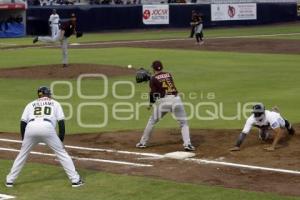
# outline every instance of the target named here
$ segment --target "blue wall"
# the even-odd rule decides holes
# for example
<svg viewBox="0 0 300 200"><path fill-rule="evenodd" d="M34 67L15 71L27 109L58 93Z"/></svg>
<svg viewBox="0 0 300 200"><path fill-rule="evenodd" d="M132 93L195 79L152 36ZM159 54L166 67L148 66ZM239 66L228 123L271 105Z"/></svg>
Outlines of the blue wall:
<svg viewBox="0 0 300 200"><path fill-rule="evenodd" d="M23 23L13 22L9 22L7 23L0 23L0 38L10 38L21 37L25 36L25 27Z"/></svg>
<svg viewBox="0 0 300 200"><path fill-rule="evenodd" d="M78 21L78 29L84 32L94 32L106 30L136 29L147 28L159 28L163 27L168 28L180 28L189 27L189 23L191 18L191 11L196 10L204 14L204 26L208 27L215 26L250 25L271 23L297 20L297 5L293 3L257 3L257 20L233 21L223 21L213 22L210 20L211 16L210 5L170 5L170 25L144 25L142 21L142 6L138 5L127 6L123 5L117 6L74 6L52 7L32 7L27 10L27 34L34 35L49 34L48 19L53 8L56 9L61 18L68 18L72 12L76 13Z"/></svg>

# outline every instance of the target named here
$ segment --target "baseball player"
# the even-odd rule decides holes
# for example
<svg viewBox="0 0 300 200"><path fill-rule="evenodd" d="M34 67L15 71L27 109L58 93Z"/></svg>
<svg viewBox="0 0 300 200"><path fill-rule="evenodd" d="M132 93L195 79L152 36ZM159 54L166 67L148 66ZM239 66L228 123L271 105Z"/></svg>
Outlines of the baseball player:
<svg viewBox="0 0 300 200"><path fill-rule="evenodd" d="M274 136L272 145L269 147L264 148L265 150L270 151L274 151L276 148L279 141L283 138L285 133L283 129L286 129L289 135L294 135L295 131L289 121L285 119L279 114L278 110L268 111L270 110L265 110L264 104L260 103L253 106L253 113L248 119L241 133L240 134L235 146L229 150L234 151L239 151L241 145L253 126L259 128L259 138L264 141L269 140L267 139L272 139L272 132Z"/></svg>
<svg viewBox="0 0 300 200"><path fill-rule="evenodd" d="M150 118L144 131L139 143L135 144L137 148L145 148L149 140L155 124L164 116L171 111L175 116L180 125L183 143L184 150L189 151L194 151L195 147L191 144L190 137L189 127L187 122L185 110L182 102L180 97L178 96L178 92L175 86L172 75L168 72L164 72L162 63L159 61L155 61L151 64L154 72L154 74L150 79L150 109L153 104L153 113Z"/></svg>
<svg viewBox="0 0 300 200"><path fill-rule="evenodd" d="M200 45L204 44L203 37L203 20L201 16L201 15L196 13L194 16L193 23L192 21L191 25L194 26L194 30L196 38L196 44Z"/></svg>
<svg viewBox="0 0 300 200"><path fill-rule="evenodd" d="M53 38L57 37L56 36L59 32L59 23L60 19L58 14L57 13L55 8L54 10L53 8L52 13L49 18L49 24L51 31L51 37Z"/></svg>
<svg viewBox="0 0 300 200"><path fill-rule="evenodd" d="M52 43L60 41L61 43L62 53L63 61L62 59L63 67L67 67L68 65L68 40L67 40L71 35L75 34L77 38L78 37L81 37L82 35L77 34L76 27L76 17L74 13L72 13L71 18L71 19L61 24L57 35L54 37L45 36L45 37L38 36L33 39L33 43L35 43L39 41L48 43Z"/></svg>
<svg viewBox="0 0 300 200"><path fill-rule="evenodd" d="M193 38L195 33L195 26L194 22L196 21L196 17L197 13L195 10L192 10L191 21L190 23L191 27L190 38Z"/></svg>
<svg viewBox="0 0 300 200"><path fill-rule="evenodd" d="M78 187L84 184L76 170L72 160L66 151L63 144L64 137L65 133L64 114L61 105L56 101L51 98L51 92L49 88L43 86L43 87L38 88L38 99L30 103L26 106L21 118L21 130L22 144L20 152L15 160L11 170L6 179L6 187L13 187L14 183L21 171L29 155L32 148L39 143L42 142L48 145L55 153L58 159L72 183L72 187ZM57 121L59 126L59 138L56 132L56 125Z"/></svg>

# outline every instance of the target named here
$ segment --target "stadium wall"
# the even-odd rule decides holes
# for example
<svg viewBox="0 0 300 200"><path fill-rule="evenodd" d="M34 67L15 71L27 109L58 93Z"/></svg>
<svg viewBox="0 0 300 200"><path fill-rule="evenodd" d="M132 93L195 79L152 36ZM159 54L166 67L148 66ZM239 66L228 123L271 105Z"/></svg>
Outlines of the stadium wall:
<svg viewBox="0 0 300 200"><path fill-rule="evenodd" d="M78 26L81 31L86 32L95 32L107 30L141 29L150 28L183 28L188 27L191 19L191 13L193 9L204 14L204 26L208 27L217 26L253 25L273 23L281 22L294 21L298 19L297 12L297 3L256 3L257 15L256 19L244 20L232 20L226 21L222 20L216 21L212 21L211 16L211 4L205 4L169 5L169 23L161 25L156 24L146 25L143 22L143 5L99 6L84 6L42 7L30 7L27 11L27 34L32 35L41 35L49 33L48 20L53 8L55 8L62 19L68 18L72 12L76 13L78 20Z"/></svg>

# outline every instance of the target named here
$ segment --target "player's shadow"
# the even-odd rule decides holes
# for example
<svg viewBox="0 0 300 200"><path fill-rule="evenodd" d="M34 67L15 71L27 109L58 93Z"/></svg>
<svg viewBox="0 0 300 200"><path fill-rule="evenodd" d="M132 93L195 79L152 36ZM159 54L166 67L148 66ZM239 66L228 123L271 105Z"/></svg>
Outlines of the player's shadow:
<svg viewBox="0 0 300 200"><path fill-rule="evenodd" d="M53 184L53 181L64 180L64 182L71 184L68 178L63 169L61 170L63 171L51 172L47 173L47 171L40 172L41 174L41 175L46 172L47 176L39 176L39 174L35 174L34 176L30 176L33 178L26 178L28 179L24 181L20 180L20 181L17 180L16 184L19 185L35 184L40 183L37 185L41 185L41 184L45 185L49 185ZM88 173L84 171L82 171L78 172L83 180L85 180L87 177L92 176L98 172L93 170L92 170ZM28 177L29 175L27 174L26 176ZM22 177L19 178L22 179ZM51 166L50 164L49 166ZM58 165L57 167L59 167ZM28 171L27 173L29 173ZM48 183L50 184L47 184Z"/></svg>

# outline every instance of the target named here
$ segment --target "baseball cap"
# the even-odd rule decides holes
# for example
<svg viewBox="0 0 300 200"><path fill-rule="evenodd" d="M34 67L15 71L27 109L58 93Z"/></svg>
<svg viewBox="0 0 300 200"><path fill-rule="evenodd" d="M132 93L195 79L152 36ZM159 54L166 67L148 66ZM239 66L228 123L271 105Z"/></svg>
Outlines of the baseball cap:
<svg viewBox="0 0 300 200"><path fill-rule="evenodd" d="M159 71L161 71L163 69L163 65L162 65L161 61L157 60L153 62L151 66L154 70Z"/></svg>

